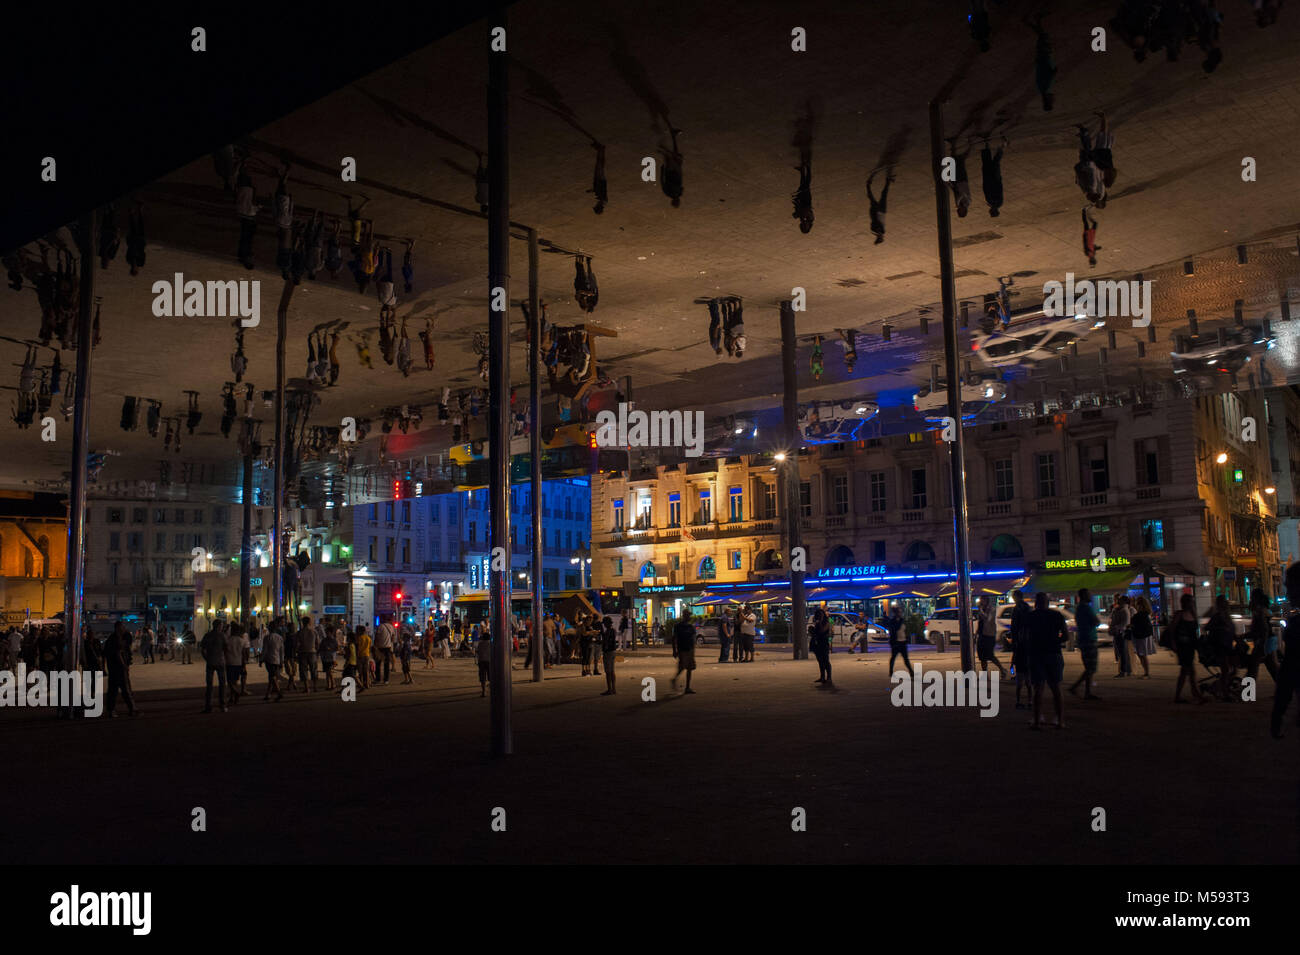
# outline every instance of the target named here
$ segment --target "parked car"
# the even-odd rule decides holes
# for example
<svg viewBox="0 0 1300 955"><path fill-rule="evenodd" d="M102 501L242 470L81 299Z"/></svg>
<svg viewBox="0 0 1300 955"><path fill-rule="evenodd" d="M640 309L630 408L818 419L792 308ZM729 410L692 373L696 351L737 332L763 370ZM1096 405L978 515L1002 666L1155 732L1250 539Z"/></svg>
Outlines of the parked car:
<svg viewBox="0 0 1300 955"><path fill-rule="evenodd" d="M944 608L937 611L925 621L925 633L931 642L937 645L941 643L954 644L959 642L960 634L957 608ZM997 614L999 643L1005 646L1014 604L1007 603L1001 606ZM1068 648L1073 649L1076 626L1073 611L1062 607L1055 607L1065 616L1070 636ZM1098 614L1102 619L1098 629L1098 646L1108 646L1112 643L1108 630L1108 624L1104 614Z"/></svg>
<svg viewBox="0 0 1300 955"><path fill-rule="evenodd" d="M832 630L832 645L839 644L851 645L858 637L858 620L856 615L840 612L830 612L829 617ZM888 642L888 630L880 623L870 619L866 625L869 640L876 642Z"/></svg>

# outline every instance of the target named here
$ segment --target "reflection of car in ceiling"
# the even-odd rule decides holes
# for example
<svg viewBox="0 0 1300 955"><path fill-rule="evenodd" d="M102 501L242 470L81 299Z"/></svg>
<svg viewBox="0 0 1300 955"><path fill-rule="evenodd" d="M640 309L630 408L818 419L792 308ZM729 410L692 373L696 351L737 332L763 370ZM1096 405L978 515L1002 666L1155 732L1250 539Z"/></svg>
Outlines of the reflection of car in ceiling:
<svg viewBox="0 0 1300 955"><path fill-rule="evenodd" d="M1276 341L1259 326L1236 326L1221 328L1215 337L1202 336L1178 341L1176 349L1171 354L1174 373L1196 377L1235 374L1249 364L1254 357L1274 347Z"/></svg>
<svg viewBox="0 0 1300 955"><path fill-rule="evenodd" d="M976 415L989 405L1006 397L1006 386L1001 382L994 379L964 382L961 386L962 414L965 417ZM934 391L927 386L922 388L916 395L913 403L915 410L923 414L928 420L939 420L947 416L947 389L946 380L940 378Z"/></svg>
<svg viewBox="0 0 1300 955"><path fill-rule="evenodd" d="M1086 316L1075 316L1031 325L1012 325L1004 330L983 331L978 329L972 333L971 348L984 363L994 367L1002 367L1035 362L1055 356L1079 340L1094 328L1104 325L1103 321L1090 319Z"/></svg>
<svg viewBox="0 0 1300 955"><path fill-rule="evenodd" d="M830 402L814 403L800 408L798 424L803 442L809 444L838 443L856 440L859 433L865 422L877 414L879 408L876 402L863 399L855 399L834 403Z"/></svg>

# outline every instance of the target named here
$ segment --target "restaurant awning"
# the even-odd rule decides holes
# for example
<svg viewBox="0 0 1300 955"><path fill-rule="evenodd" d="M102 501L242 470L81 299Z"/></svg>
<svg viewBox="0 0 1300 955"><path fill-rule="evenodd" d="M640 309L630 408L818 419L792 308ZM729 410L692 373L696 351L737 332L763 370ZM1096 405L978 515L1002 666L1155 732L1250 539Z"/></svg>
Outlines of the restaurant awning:
<svg viewBox="0 0 1300 955"><path fill-rule="evenodd" d="M1088 570L1054 571L1034 574L1023 587L1026 594L1042 592L1053 594L1073 594L1086 587L1092 594L1122 592L1130 589L1135 579L1141 577L1141 567L1128 567L1119 569L1096 572Z"/></svg>
<svg viewBox="0 0 1300 955"><path fill-rule="evenodd" d="M705 591L700 598L695 601L695 606L714 606L726 604L738 604L741 602L735 595L718 594Z"/></svg>

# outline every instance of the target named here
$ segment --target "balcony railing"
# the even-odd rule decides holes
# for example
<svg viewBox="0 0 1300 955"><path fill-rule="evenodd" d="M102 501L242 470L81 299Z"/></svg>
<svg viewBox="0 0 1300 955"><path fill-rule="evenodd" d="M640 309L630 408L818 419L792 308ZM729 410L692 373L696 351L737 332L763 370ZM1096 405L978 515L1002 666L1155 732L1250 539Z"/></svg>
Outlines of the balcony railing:
<svg viewBox="0 0 1300 955"><path fill-rule="evenodd" d="M903 523L917 523L924 522L927 518L927 508L919 508L917 509L909 509L901 511L902 517Z"/></svg>
<svg viewBox="0 0 1300 955"><path fill-rule="evenodd" d="M824 525L827 530L833 530L844 529L847 525L848 515L826 515Z"/></svg>
<svg viewBox="0 0 1300 955"><path fill-rule="evenodd" d="M986 512L988 517L1006 516L1010 514L1012 510L1012 506L1011 502L988 502Z"/></svg>
<svg viewBox="0 0 1300 955"><path fill-rule="evenodd" d="M1106 506L1108 502L1108 492L1104 491L1080 495L1079 506L1082 508L1088 508L1102 506Z"/></svg>
<svg viewBox="0 0 1300 955"><path fill-rule="evenodd" d="M1060 499L1055 497L1049 497L1047 498L1041 498L1036 501L1036 509L1038 513L1058 512L1060 508Z"/></svg>

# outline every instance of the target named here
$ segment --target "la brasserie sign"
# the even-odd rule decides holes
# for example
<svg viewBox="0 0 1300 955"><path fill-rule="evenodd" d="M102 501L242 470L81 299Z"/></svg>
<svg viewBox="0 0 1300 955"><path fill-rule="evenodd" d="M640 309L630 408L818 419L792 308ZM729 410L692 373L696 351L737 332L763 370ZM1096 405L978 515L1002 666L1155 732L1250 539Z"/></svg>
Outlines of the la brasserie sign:
<svg viewBox="0 0 1300 955"><path fill-rule="evenodd" d="M1090 569L1094 564L1092 560L1084 558L1064 559L1048 560L1044 562L1044 570ZM1105 567L1125 568L1131 565L1127 557L1114 557L1108 556L1105 561Z"/></svg>
<svg viewBox="0 0 1300 955"><path fill-rule="evenodd" d="M819 578L830 578L883 575L887 569L887 565L859 565L857 566L848 566L817 569L816 576Z"/></svg>

